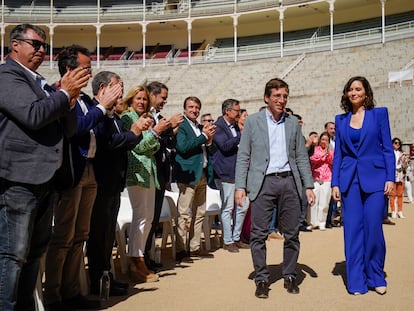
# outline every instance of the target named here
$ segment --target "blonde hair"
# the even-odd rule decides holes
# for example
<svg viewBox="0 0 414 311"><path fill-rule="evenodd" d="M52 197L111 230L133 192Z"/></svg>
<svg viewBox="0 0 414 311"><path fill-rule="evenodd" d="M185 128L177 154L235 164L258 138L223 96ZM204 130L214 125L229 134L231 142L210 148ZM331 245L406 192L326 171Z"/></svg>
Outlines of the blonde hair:
<svg viewBox="0 0 414 311"><path fill-rule="evenodd" d="M131 108L131 104L134 97L138 93L142 91L145 91L148 100L147 102L146 111L144 112L149 112L150 108L149 95L147 88L145 86L137 85L135 86L133 86L127 93L123 100L124 102L124 106L129 107L129 111Z"/></svg>

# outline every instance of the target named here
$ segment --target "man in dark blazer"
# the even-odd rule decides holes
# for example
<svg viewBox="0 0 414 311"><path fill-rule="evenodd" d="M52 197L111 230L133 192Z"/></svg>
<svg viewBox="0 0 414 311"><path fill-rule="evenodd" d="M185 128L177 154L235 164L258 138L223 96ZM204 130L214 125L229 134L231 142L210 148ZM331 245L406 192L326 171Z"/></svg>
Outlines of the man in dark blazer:
<svg viewBox="0 0 414 311"><path fill-rule="evenodd" d="M47 48L45 31L38 27L27 23L14 27L10 34L9 48L10 53L5 64L0 66L0 193L1 197L0 210L0 285L0 310L35 310L33 295L38 273L40 259L46 250L50 238L52 213L50 206L51 193L53 189L53 176L62 163L62 141L64 135L72 136L76 129L76 112L73 108L74 102L82 87L86 86L89 76L87 70L80 68L64 75L61 80L59 92L48 92L43 89L47 82L36 71L43 61Z"/></svg>
<svg viewBox="0 0 414 311"><path fill-rule="evenodd" d="M226 99L222 105L222 116L217 119L216 124L216 133L213 139L216 150L212 157L213 166L216 180L215 180L217 187L220 191L222 201L221 216L223 235L224 249L230 252L239 252L239 248L249 248L249 245L240 241L241 232L248 205L246 204L237 207L233 217L234 206L235 178L235 170L237 155L241 134L237 124L240 114L240 105L238 100L232 99Z"/></svg>
<svg viewBox="0 0 414 311"><path fill-rule="evenodd" d="M46 257L45 284L44 299L49 310L57 310L63 307L62 305L77 309L95 309L99 307L99 301L88 300L80 294L80 284L79 273L84 255L83 248L84 242L88 240L91 213L97 189L93 164L96 150L96 138L94 130L97 125L104 120L107 111L111 110L114 102L122 93L122 84L112 84L105 90L105 97L97 106L90 97L83 93L77 98L75 108L78 118L76 133L70 140L70 147L72 158L73 185L61 192L61 199L54 207L54 229ZM85 48L77 45L72 45L60 51L58 64L61 75L78 67L87 68L91 74L91 63L89 51Z"/></svg>
<svg viewBox="0 0 414 311"><path fill-rule="evenodd" d="M111 271L111 260L118 214L120 206L120 195L125 186L126 172L128 163L127 152L136 146L142 140L142 131L148 129L152 122L149 118L141 118L131 126L131 131L125 129L121 120L114 112L114 108L105 115L104 122L99 123L96 129L97 149L94 164L94 168L97 185L97 192L91 216L89 239L87 243L88 262L91 294L99 295L100 287L100 279L104 271ZM107 71L102 71L93 77L92 86L95 105L99 104L107 87L111 83L122 83L120 77L115 73ZM128 283L123 283L116 281L110 272L110 296L120 296L128 294ZM112 102L115 107L117 101L122 101L122 95Z"/></svg>
<svg viewBox="0 0 414 311"><path fill-rule="evenodd" d="M212 142L216 127L212 124L202 127L198 124L197 119L200 113L201 106L201 102L195 95L184 99L184 121L180 126L177 134L176 155L176 160L174 168L174 176L179 188L179 196L177 204L178 210L178 223L176 248L177 252L176 257L176 262L187 261L191 261L190 255L200 255L200 244L202 225L205 216L206 200L206 191L207 183L212 182L213 178L213 170L210 159ZM187 239L187 233L189 233L189 239Z"/></svg>
<svg viewBox="0 0 414 311"><path fill-rule="evenodd" d="M255 272L256 294L257 298L267 298L270 274L266 262L266 242L275 202L280 216L280 224L284 237L284 253L282 274L284 279L284 286L289 293L298 294L299 290L296 279L296 266L299 253L299 236L300 198L302 194L302 186L306 188L306 194L309 204L314 203L313 183L308 156L300 126L296 117L288 115L284 110L288 100L289 90L287 83L280 79L275 78L267 82L264 94L264 100L267 104L267 108L248 117L245 124L239 147L236 168L236 204L241 205L247 194L251 203L251 232L250 245Z"/></svg>
<svg viewBox="0 0 414 311"><path fill-rule="evenodd" d="M160 148L154 156L155 156L157 168L157 178L161 189L156 189L155 196L155 200L154 217L152 222L151 229L146 243L144 256L146 265L150 270L156 270L163 266L159 263L156 263L154 259L150 257L152 247L154 247L155 235L158 225L163 203L165 191L168 186L169 189L172 177L172 167L175 155L176 135L179 125L183 122L183 117L181 113L177 113L169 118L170 127L159 135ZM161 115L161 111L167 103L168 93L168 89L166 85L157 81L153 81L147 85L151 107L150 111L154 119L155 126L161 119L165 118Z"/></svg>

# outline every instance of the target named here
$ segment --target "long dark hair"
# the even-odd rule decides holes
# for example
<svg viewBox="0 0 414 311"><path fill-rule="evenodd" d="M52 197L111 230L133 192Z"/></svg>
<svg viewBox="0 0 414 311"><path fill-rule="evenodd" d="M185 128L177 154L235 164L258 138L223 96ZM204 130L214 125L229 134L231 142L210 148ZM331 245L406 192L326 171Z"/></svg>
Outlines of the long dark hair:
<svg viewBox="0 0 414 311"><path fill-rule="evenodd" d="M347 94L351 85L354 81L358 81L361 82L365 90L365 93L366 97L363 106L364 106L366 110L373 109L375 106L375 101L373 96L373 92L369 82L368 81L365 77L360 76L357 76L350 78L344 87L340 106L346 113L352 111L352 105L350 101L349 102L348 94Z"/></svg>

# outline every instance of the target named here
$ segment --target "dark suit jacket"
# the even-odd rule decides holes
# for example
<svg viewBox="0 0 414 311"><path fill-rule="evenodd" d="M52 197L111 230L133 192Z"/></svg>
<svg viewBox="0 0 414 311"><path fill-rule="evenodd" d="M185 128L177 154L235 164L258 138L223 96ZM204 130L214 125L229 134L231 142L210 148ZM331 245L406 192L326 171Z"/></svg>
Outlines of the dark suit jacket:
<svg viewBox="0 0 414 311"><path fill-rule="evenodd" d="M255 200L262 186L266 173L269 162L270 152L266 110L264 110L249 116L245 123L239 147L236 168L236 178L235 189L246 189L248 196L251 201ZM305 142L297 118L286 114L285 121L285 131L286 147L290 167L293 174L295 183L299 196L302 196L302 187L309 189L313 189L313 179L311 173L309 159L305 146Z"/></svg>
<svg viewBox="0 0 414 311"><path fill-rule="evenodd" d="M62 92L54 92L48 97L42 89L24 68L9 57L4 65L0 66L0 162L0 177L11 181L32 184L41 184L49 181L53 176L62 157L61 142L64 133L69 136L73 134L76 129L76 111L69 109L67 96Z"/></svg>
<svg viewBox="0 0 414 311"><path fill-rule="evenodd" d="M96 106L98 103L92 100L89 96L82 92L80 97L81 97L85 104L89 112L85 115L81 108L79 101L77 101L75 107L78 119L76 133L70 140L73 169L73 178L74 182L72 186L76 186L79 182L83 174L87 158L90 140L90 130L95 128L98 124L104 120L104 113Z"/></svg>
<svg viewBox="0 0 414 311"><path fill-rule="evenodd" d="M356 150L349 137L349 126L352 113L342 114L336 116L335 120L336 134L331 186L338 186L341 192L347 192L354 177L357 174L361 186L364 191L369 193L383 190L386 181L395 181L395 157L392 145L387 108L377 108L366 110L362 127L359 146Z"/></svg>
<svg viewBox="0 0 414 311"><path fill-rule="evenodd" d="M99 123L96 129L97 146L97 150L94 161L95 175L98 185L98 192L102 192L106 194L118 195L125 188L126 173L128 161L127 151L132 149L142 140L142 135L138 137L132 132L125 129L122 122L118 116L115 114L113 118L105 117L103 122Z"/></svg>
<svg viewBox="0 0 414 311"><path fill-rule="evenodd" d="M216 132L213 139L216 150L212 157L213 168L216 176L224 181L229 182L234 182L235 176L235 170L237 157L238 147L240 141L241 133L236 123L234 126L237 134L234 138L231 130L223 117L219 117L215 123L216 127Z"/></svg>
<svg viewBox="0 0 414 311"><path fill-rule="evenodd" d="M195 185L200 181L203 171L203 165L204 159L202 145L207 142L207 138L203 135L196 136L186 117L181 124L177 133L176 155L174 169L174 178L179 183ZM208 183L213 182L213 170L210 159L206 169L206 175ZM208 159L210 157L211 149L210 147L206 147Z"/></svg>
<svg viewBox="0 0 414 311"><path fill-rule="evenodd" d="M165 131L161 133L159 141L160 143L160 148L154 155L156 160L157 168L157 177L160 185L163 189L166 183L170 182L171 172L171 168L174 164L175 154L176 138L171 127ZM163 118L160 114L159 119Z"/></svg>

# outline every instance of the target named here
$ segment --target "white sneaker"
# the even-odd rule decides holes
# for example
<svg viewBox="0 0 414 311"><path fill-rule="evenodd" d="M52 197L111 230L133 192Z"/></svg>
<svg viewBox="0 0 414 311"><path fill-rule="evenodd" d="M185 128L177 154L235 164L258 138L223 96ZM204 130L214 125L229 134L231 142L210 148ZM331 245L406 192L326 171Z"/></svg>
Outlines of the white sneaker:
<svg viewBox="0 0 414 311"><path fill-rule="evenodd" d="M396 212L392 212L391 218L392 217L394 219L398 218L397 217L397 213Z"/></svg>
<svg viewBox="0 0 414 311"><path fill-rule="evenodd" d="M319 225L319 230L324 231L326 230L326 226L324 225Z"/></svg>
<svg viewBox="0 0 414 311"><path fill-rule="evenodd" d="M401 211L397 213L399 218L406 218L403 214L403 212Z"/></svg>

